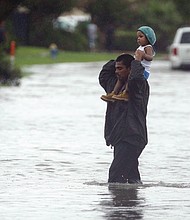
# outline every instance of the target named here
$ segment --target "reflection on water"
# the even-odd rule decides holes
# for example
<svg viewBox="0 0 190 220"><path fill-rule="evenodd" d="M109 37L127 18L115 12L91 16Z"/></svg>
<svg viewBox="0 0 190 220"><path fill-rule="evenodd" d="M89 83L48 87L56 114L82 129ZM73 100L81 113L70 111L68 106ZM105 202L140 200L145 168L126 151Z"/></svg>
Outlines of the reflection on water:
<svg viewBox="0 0 190 220"><path fill-rule="evenodd" d="M190 76L189 72L179 71L170 72L168 62L154 61L152 71L150 79L151 93L148 116L149 142L140 159L140 168L144 184L140 186L118 185L107 185L107 172L112 159L112 150L106 146L103 138L104 118L106 104L99 98L104 92L98 84L98 73L104 63L72 64L65 64L34 66L29 69L33 74L23 79L20 87L6 87L0 88L0 167L0 219L5 220L23 220L27 219L42 220L60 220L64 219L75 220L141 219L146 220L158 219L175 220L189 220L190 212L190 187L189 182L190 168L190 128L189 124L190 118Z"/></svg>
<svg viewBox="0 0 190 220"><path fill-rule="evenodd" d="M138 189L135 187L129 187L124 188L120 186L110 185L109 187L109 191L111 195L111 200L106 201L102 201L101 204L103 206L103 210L106 210L106 219L110 220L117 219L143 219L143 211L141 207L144 202L144 199L139 197L138 193Z"/></svg>

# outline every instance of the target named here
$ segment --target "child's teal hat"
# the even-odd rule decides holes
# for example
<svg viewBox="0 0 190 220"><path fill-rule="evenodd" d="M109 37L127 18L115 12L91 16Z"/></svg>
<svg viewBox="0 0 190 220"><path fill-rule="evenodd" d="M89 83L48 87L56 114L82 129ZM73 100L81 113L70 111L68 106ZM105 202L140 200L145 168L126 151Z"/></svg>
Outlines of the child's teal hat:
<svg viewBox="0 0 190 220"><path fill-rule="evenodd" d="M147 26L140 26L142 27L138 28L138 31L140 31L144 34L145 34L146 37L151 45L154 45L156 41L156 36L154 31L151 27Z"/></svg>

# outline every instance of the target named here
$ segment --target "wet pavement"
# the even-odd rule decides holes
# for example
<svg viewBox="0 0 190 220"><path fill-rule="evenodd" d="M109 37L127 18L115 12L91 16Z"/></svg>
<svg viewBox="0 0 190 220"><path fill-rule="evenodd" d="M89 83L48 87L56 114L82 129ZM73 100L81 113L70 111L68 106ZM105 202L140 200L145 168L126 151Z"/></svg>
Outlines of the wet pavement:
<svg viewBox="0 0 190 220"><path fill-rule="evenodd" d="M23 220L27 219L42 220L58 220L62 219L75 220L101 220L140 219L145 220L160 219L173 220L190 220L190 183L189 179L190 173L190 128L189 124L190 118L190 71L171 71L167 61L154 61L150 78L151 94L148 110L148 120L149 142L140 159L140 170L144 184L140 186L134 186L123 184L107 185L108 168L112 160L112 150L106 146L103 138L104 120L106 105L99 97L105 92L98 84L98 74L104 62L92 63L80 63L33 66L25 69L33 74L23 79L20 87L6 87L0 88L0 115L1 119L0 134L0 220Z"/></svg>

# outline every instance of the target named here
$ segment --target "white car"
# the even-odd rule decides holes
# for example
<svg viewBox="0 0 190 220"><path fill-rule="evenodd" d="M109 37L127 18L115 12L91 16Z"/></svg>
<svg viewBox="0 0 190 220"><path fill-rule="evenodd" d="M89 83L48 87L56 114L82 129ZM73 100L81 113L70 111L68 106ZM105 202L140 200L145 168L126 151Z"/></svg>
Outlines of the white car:
<svg viewBox="0 0 190 220"><path fill-rule="evenodd" d="M190 68L190 27L180 27L176 32L173 43L172 44L170 47L169 52L169 57L172 69L189 68Z"/></svg>

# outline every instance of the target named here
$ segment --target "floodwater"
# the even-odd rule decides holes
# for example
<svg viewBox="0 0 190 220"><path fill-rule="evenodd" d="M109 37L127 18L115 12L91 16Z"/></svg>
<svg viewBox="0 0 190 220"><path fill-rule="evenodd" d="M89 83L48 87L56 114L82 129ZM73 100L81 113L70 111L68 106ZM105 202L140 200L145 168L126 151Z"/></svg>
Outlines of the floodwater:
<svg viewBox="0 0 190 220"><path fill-rule="evenodd" d="M166 220L190 220L190 214L190 95L190 71L170 71L168 61L154 61L150 80L151 92L148 115L149 143L140 158L140 169L144 184L140 186L121 184L107 185L108 168L112 160L112 150L106 146L103 138L104 120L106 105L99 97L105 92L98 84L98 73L104 63L82 63L33 66L25 69L33 74L23 79L20 87L7 87L0 88L0 191L0 220L60 220L64 219L71 220L113 220L134 219L151 220L155 219Z"/></svg>

